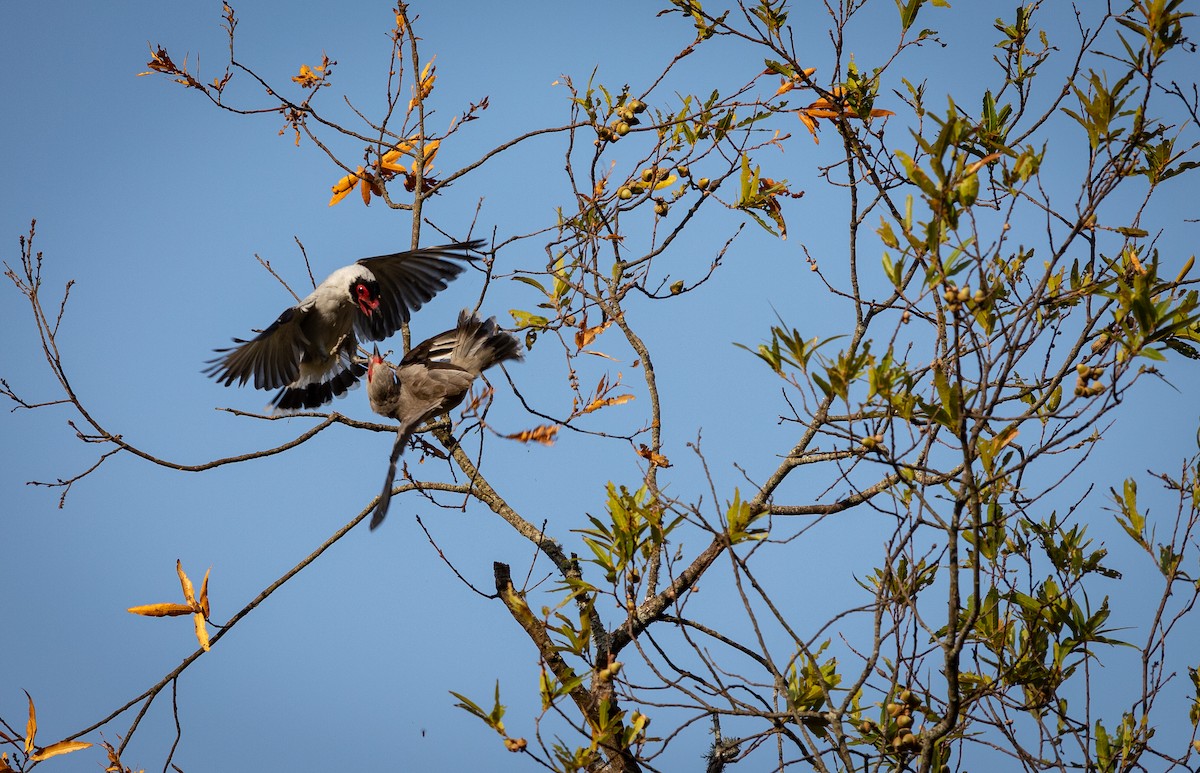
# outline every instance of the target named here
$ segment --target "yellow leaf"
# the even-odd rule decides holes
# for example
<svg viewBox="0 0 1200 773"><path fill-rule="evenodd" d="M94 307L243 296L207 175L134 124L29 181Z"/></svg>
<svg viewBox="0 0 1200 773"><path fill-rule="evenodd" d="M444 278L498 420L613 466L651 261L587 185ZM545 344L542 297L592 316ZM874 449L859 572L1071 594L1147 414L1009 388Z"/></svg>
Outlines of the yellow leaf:
<svg viewBox="0 0 1200 773"><path fill-rule="evenodd" d="M320 83L321 79L307 64L302 64L298 75L291 78L291 79L305 88L310 88Z"/></svg>
<svg viewBox="0 0 1200 773"><path fill-rule="evenodd" d="M62 741L46 747L29 758L34 762L39 762L52 757L72 752L91 747L91 743L79 741Z"/></svg>
<svg viewBox="0 0 1200 773"><path fill-rule="evenodd" d="M361 177L359 185L361 194L364 204L369 206L372 192L372 187L370 181L365 177Z"/></svg>
<svg viewBox="0 0 1200 773"><path fill-rule="evenodd" d="M523 443L534 442L549 446L555 442L556 436L559 429L559 425L539 425L539 427L504 436L508 439L516 440Z"/></svg>
<svg viewBox="0 0 1200 773"><path fill-rule="evenodd" d="M666 457L653 451L645 444L640 444L640 446L636 451L639 456L648 460L652 465L666 468L672 465Z"/></svg>
<svg viewBox="0 0 1200 773"><path fill-rule="evenodd" d="M582 415L598 410L601 408L613 405L618 405L633 400L635 396L631 394L625 394L610 398L598 398L583 409L579 414Z"/></svg>
<svg viewBox="0 0 1200 773"><path fill-rule="evenodd" d="M28 716L24 746L26 755L29 755L35 747L35 740L37 729L36 713L33 700L27 691L25 691L28 701Z"/></svg>
<svg viewBox="0 0 1200 773"><path fill-rule="evenodd" d="M773 96L778 96L786 93L794 89L796 85L795 81L788 79L783 79L780 86Z"/></svg>
<svg viewBox="0 0 1200 773"><path fill-rule="evenodd" d="M204 614L196 613L194 616L195 631L197 639L200 645L205 652L210 651L210 641L206 626Z"/></svg>
<svg viewBox="0 0 1200 773"><path fill-rule="evenodd" d="M194 588L192 583L182 568L181 561L177 558L177 573L180 579L183 593L186 602L190 605L195 605L196 601L194 592Z"/></svg>
<svg viewBox="0 0 1200 773"><path fill-rule="evenodd" d="M677 181L676 175L670 174L664 179L655 183L653 189L657 191L667 187L673 184Z"/></svg>
<svg viewBox="0 0 1200 773"><path fill-rule="evenodd" d="M161 603L155 604L141 605L128 608L128 612L139 615L152 617L179 616L194 613L194 608L189 604Z"/></svg>

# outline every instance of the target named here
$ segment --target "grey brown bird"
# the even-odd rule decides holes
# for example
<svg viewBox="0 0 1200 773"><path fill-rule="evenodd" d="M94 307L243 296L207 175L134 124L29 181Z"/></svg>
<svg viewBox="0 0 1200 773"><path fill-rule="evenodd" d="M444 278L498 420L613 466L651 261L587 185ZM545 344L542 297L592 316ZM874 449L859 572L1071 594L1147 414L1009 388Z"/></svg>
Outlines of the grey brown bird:
<svg viewBox="0 0 1200 773"><path fill-rule="evenodd" d="M482 241L469 241L367 258L333 272L299 303L283 312L270 326L251 340L233 339L236 346L217 350L220 355L203 371L225 385L253 383L256 389L283 389L270 401L273 409L280 412L317 408L352 388L367 369L354 357L360 340L381 341L395 333L419 309L464 270L464 264L477 259L466 251L480 249Z"/></svg>
<svg viewBox="0 0 1200 773"><path fill-rule="evenodd" d="M397 462L414 430L430 419L448 411L461 403L475 379L485 370L500 362L521 359L522 355L516 338L498 328L493 317L484 321L468 310L462 310L455 328L432 337L410 350L396 367L385 361L376 349L367 368L367 390L371 406L376 413L397 420L399 425L382 494L373 515L369 529L376 529L385 517L390 501Z"/></svg>

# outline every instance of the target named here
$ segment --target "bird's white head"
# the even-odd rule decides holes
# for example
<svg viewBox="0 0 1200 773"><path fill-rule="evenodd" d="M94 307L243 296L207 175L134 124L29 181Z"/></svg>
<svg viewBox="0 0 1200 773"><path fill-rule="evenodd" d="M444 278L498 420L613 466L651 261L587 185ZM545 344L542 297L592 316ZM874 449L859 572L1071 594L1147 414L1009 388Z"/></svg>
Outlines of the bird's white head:
<svg viewBox="0 0 1200 773"><path fill-rule="evenodd" d="M380 286L375 276L366 268L357 264L353 264L342 268L330 275L317 290L317 294L323 294L335 303L347 303L355 307L366 317L371 317L380 307Z"/></svg>

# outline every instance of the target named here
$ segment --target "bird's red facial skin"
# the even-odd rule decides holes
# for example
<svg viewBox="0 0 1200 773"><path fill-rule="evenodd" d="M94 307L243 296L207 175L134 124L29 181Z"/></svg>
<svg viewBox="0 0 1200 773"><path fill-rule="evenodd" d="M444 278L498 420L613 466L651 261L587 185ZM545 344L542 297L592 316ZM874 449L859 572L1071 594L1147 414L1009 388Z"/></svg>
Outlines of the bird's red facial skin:
<svg viewBox="0 0 1200 773"><path fill-rule="evenodd" d="M382 364L382 357L378 355L374 355L371 359L367 372L368 383L372 382L375 369Z"/></svg>
<svg viewBox="0 0 1200 773"><path fill-rule="evenodd" d="M371 316L372 312L379 307L379 302L378 298L374 297L370 288L366 284L360 283L355 286L355 294L357 302L361 312L366 316Z"/></svg>

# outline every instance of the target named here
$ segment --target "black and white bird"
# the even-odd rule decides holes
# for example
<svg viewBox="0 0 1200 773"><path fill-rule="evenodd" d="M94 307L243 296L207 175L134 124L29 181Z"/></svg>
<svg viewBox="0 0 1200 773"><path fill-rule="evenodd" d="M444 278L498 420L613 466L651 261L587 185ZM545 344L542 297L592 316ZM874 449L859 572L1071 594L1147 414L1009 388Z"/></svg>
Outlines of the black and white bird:
<svg viewBox="0 0 1200 773"><path fill-rule="evenodd" d="M396 367L382 359L376 347L367 369L367 390L371 406L376 413L397 420L399 425L382 494L372 517L370 529L376 529L385 518L390 501L397 462L414 430L430 419L448 411L461 403L475 380L483 371L500 362L522 359L518 339L498 328L493 317L484 321L468 310L462 310L455 328L432 337L410 350Z"/></svg>
<svg viewBox="0 0 1200 773"><path fill-rule="evenodd" d="M355 385L367 368L354 358L360 340L382 341L395 333L409 317L463 271L464 263L477 260L466 251L480 249L482 241L475 240L367 258L333 272L304 299L278 316L275 322L251 340L233 339L236 346L215 351L221 354L203 371L228 387L236 382L241 386L253 380L255 389L282 389L270 403L277 412L319 408Z"/></svg>

